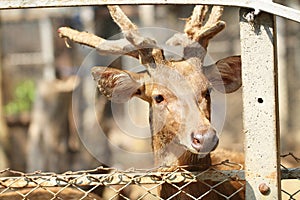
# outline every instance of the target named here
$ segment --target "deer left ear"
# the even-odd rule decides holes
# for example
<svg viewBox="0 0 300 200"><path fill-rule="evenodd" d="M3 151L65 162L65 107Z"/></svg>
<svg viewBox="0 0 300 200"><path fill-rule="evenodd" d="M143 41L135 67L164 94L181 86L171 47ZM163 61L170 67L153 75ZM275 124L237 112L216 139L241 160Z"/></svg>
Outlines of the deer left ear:
<svg viewBox="0 0 300 200"><path fill-rule="evenodd" d="M127 101L132 97L142 95L142 88L144 88L143 74L139 74L132 72L112 68L102 67L92 67L92 75L97 83L98 88L100 92L110 100L117 103L123 103Z"/></svg>
<svg viewBox="0 0 300 200"><path fill-rule="evenodd" d="M203 71L206 76L211 83L214 88L223 93L230 93L235 91L240 88L242 84L241 73L241 57L239 56L232 56L220 60L213 65L207 66L208 67L203 67Z"/></svg>

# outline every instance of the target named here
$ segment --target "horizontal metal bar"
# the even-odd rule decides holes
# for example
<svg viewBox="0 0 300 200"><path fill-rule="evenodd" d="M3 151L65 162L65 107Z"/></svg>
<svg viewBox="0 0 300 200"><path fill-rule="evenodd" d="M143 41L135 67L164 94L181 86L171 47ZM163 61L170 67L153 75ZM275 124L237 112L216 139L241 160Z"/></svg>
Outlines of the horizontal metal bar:
<svg viewBox="0 0 300 200"><path fill-rule="evenodd" d="M184 182L195 182L197 179L202 181L207 180L217 181L232 180L244 180L244 172L241 170L232 170L224 171L212 170L208 170L203 172L162 172L140 173L123 173L117 172L110 174L93 174L71 175L43 176L39 176L9 177L0 177L0 188L14 188L33 187L40 186L44 187L55 186L59 186L74 185L78 186L111 185L124 185L129 183L136 184L159 184L165 182L173 183Z"/></svg>
<svg viewBox="0 0 300 200"><path fill-rule="evenodd" d="M256 10L256 13L261 10L269 13L289 19L300 23L300 11L295 9L291 8L275 3L269 1L259 0L197 0L129 0L68 0L42 0L38 1L34 0L13 0L1 0L0 9L8 9L31 8L56 7L82 6L101 5L108 5L115 4L122 5L129 4L133 5L137 4L141 5L150 4L197 4L218 5L231 6L251 8Z"/></svg>
<svg viewBox="0 0 300 200"><path fill-rule="evenodd" d="M185 182L194 182L197 180L206 181L204 180L209 180L222 182L228 180L245 181L244 170L225 170L221 171L217 170L209 170L204 172L162 172L140 173L124 173L118 172L110 174L92 174L70 175L55 175L46 176L36 175L13 177L0 177L0 189L9 188L21 188L38 187L36 186L44 187L61 186L61 187L69 185L76 186L83 186L116 185L137 184L160 184L164 182L172 183ZM300 179L300 169L283 169L282 172L282 178L287 179Z"/></svg>

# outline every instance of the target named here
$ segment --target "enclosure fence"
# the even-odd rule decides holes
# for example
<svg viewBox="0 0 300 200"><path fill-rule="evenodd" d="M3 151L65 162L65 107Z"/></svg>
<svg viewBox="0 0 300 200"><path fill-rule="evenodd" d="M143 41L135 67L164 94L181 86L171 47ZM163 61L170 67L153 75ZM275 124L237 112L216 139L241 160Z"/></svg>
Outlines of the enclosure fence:
<svg viewBox="0 0 300 200"><path fill-rule="evenodd" d="M209 168L209 169L199 172L191 172L185 169L187 166L176 167L172 172L164 172L165 167L161 167L149 170L137 169L120 170L112 168L100 167L90 170L71 172L66 172L62 174L58 174L54 173L37 171L32 173L25 173L8 169L0 171L0 176L6 176L0 178L0 195L1 199L31 199L35 195L42 194L45 199L69 199L71 194L76 196L79 199L100 199L98 189L103 188L104 190L101 195L104 195L104 199L138 199L162 199L157 195L157 190L162 184L167 183L173 186L177 191L170 199L185 191L182 190L197 180L207 186L207 192L201 196L195 197L187 193L185 194L192 199L200 199L213 192L226 199L234 198L237 194L243 190L245 186L245 176L243 166L237 163L233 163L228 160L224 161ZM281 164L281 170L282 178L287 179L300 179L300 168L287 168ZM221 185L232 180L237 183L235 192L228 194L223 193L218 189ZM286 188L283 187L281 191L285 199L295 199L300 192L300 188L293 189L288 187ZM288 157L292 157L298 163L300 159L291 154L286 155L282 155L282 159ZM228 170L218 170L220 166L228 168ZM177 183L181 183L180 187Z"/></svg>
<svg viewBox="0 0 300 200"><path fill-rule="evenodd" d="M95 190L100 187L104 187L109 190L111 194L107 199L113 199L119 197L126 199L161 199L156 192L156 189L166 182L178 190L170 198L175 197L197 179L208 188L206 193L199 197L194 197L189 194L185 194L192 199L200 199L213 192L226 199L234 198L235 195L245 188L247 199L278 199L282 197L288 199L296 199L300 192L299 181L300 177L299 168L291 169L279 164L279 150L278 109L277 70L276 28L274 21L274 15L278 15L294 21L300 22L300 12L296 10L274 3L269 0L242 0L238 1L230 0L194 0L190 1L178 0L161 0L147 1L141 0L123 1L113 0L99 1L95 0L85 1L60 1L56 0L44 1L18 1L3 0L0 5L0 9L75 6L119 4L187 4L212 4L243 7L240 13L241 44L244 114L245 144L246 157L244 170L239 164L226 161L219 164L233 167L227 171L219 171L217 166L213 166L205 171L197 172L186 171L185 166L177 167L171 172L164 172L163 168L152 170L142 170L132 169L123 171L115 169L101 167L93 170L74 172L68 172L61 174L38 172L27 174L8 169L0 172L0 189L0 199L9 199L14 195L15 199L29 199L35 192L40 192L47 196L43 199L68 199L70 194L75 195L77 191L79 199L98 199ZM223 194L217 189L229 181L234 181L238 183L235 193L230 194ZM125 190L134 185L138 187L141 193L135 197L127 197ZM291 191L280 182L284 179L293 179L297 182L290 184L297 188ZM282 157L293 157L296 163L300 161L292 153ZM269 147L260 150L262 146ZM135 188L135 192L139 190Z"/></svg>

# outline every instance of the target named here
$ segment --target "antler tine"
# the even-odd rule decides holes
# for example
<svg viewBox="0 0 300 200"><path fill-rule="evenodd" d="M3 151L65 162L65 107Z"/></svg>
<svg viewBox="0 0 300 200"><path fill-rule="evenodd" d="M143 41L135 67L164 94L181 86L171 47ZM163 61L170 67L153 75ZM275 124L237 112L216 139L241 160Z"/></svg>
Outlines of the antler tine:
<svg viewBox="0 0 300 200"><path fill-rule="evenodd" d="M209 40L225 28L225 22L220 20L221 17L223 12L223 7L221 6L214 6L208 19L204 26L203 25L203 24L207 10L206 6L196 6L190 19L186 24L185 32L193 41L197 41L198 42L206 49L208 45Z"/></svg>
<svg viewBox="0 0 300 200"><path fill-rule="evenodd" d="M140 62L147 67L155 68L157 63L162 63L164 59L163 52L162 50L157 47L156 42L155 40L141 36L136 25L131 22L130 20L124 13L119 6L107 6L112 17L115 22L121 29L125 37L130 43L136 47L138 52L139 52Z"/></svg>
<svg viewBox="0 0 300 200"><path fill-rule="evenodd" d="M139 58L138 53L135 49L134 51L134 46L127 41L123 39L117 40L106 40L102 38L91 33L85 32L80 32L71 28L67 27L60 27L58 30L59 37L63 38L68 39L77 43L85 45L96 49L99 53L104 54L120 55L125 54L131 56L135 58Z"/></svg>
<svg viewBox="0 0 300 200"><path fill-rule="evenodd" d="M196 5L193 10L193 12L189 19L187 21L184 30L184 32L192 38L195 33L195 28L201 28L206 16L206 14L208 10L208 6L204 5Z"/></svg>
<svg viewBox="0 0 300 200"><path fill-rule="evenodd" d="M111 15L111 16L115 22L120 27L123 32L130 31L136 31L137 29L136 25L132 23L130 19L126 16L119 6L107 6L108 9Z"/></svg>
<svg viewBox="0 0 300 200"><path fill-rule="evenodd" d="M212 9L211 13L206 24L210 25L211 24L218 23L216 22L220 21L221 17L223 13L224 8L222 7L224 6L214 6Z"/></svg>

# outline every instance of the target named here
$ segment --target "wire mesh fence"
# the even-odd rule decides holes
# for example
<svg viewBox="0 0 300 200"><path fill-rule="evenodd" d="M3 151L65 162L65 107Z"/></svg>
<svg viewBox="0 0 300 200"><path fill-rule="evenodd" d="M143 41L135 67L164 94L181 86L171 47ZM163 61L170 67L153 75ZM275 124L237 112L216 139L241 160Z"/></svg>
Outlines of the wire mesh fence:
<svg viewBox="0 0 300 200"><path fill-rule="evenodd" d="M245 180L244 171L242 165L226 160L203 171L189 171L190 166L172 167L172 171L165 167L161 167L149 170L137 169L120 170L112 168L100 167L95 169L72 172L67 172L60 174L38 171L31 173L25 173L8 169L0 171L0 199L62 199L151 199L164 199L158 192L166 183L172 191L172 195L167 199L177 198L183 195L189 199L200 199L218 196L221 199L239 199L244 198ZM300 195L300 168L289 168L282 164L282 178L287 180L282 180L282 195L283 199L299 199ZM188 188L193 186L193 184L202 184L204 189L201 193L196 196L190 195ZM229 184L234 185L234 191L224 192L224 188ZM295 157L294 161L295 163L300 160ZM293 153L285 157L292 157ZM219 170L225 167L226 170Z"/></svg>

